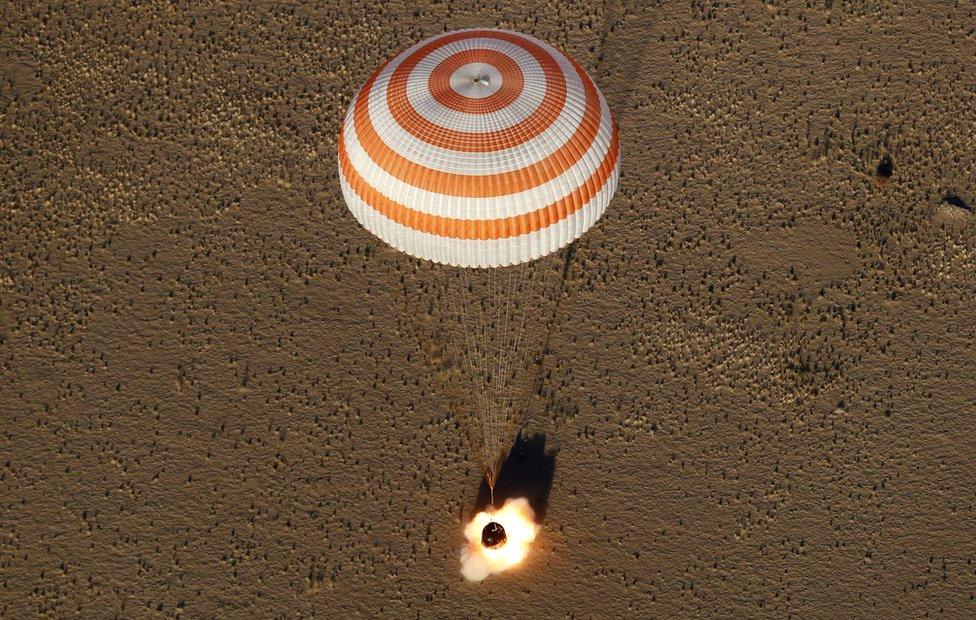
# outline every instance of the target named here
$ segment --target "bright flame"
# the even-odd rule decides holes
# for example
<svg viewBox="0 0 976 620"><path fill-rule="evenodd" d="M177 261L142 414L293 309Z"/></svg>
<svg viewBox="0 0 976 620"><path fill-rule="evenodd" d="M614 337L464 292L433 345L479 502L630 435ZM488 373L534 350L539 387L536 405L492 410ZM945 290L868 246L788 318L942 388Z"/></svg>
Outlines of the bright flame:
<svg viewBox="0 0 976 620"><path fill-rule="evenodd" d="M465 579L472 581L480 581L492 574L496 574L515 566L526 557L530 543L534 540L539 529L534 520L534 513L526 498L508 499L501 508L493 513L484 511L479 513L465 526L464 533L467 543L461 552L461 572ZM503 544L492 548L485 547L481 542L483 528L491 521L499 522L505 530L507 538Z"/></svg>

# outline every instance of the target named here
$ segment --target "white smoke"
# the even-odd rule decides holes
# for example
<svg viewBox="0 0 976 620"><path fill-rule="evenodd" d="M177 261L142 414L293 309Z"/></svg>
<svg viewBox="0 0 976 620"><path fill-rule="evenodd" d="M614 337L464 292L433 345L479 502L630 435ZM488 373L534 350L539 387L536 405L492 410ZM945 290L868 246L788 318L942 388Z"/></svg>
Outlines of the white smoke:
<svg viewBox="0 0 976 620"><path fill-rule="evenodd" d="M481 581L490 575L502 572L519 564L527 555L529 546L534 540L540 527L534 522L534 512L526 498L516 498L507 500L501 509L493 512L481 511L465 526L464 532L467 543L461 550L461 572L463 577L470 581ZM502 545L491 548L484 547L481 540L483 527L492 521L501 524L506 533L506 540Z"/></svg>

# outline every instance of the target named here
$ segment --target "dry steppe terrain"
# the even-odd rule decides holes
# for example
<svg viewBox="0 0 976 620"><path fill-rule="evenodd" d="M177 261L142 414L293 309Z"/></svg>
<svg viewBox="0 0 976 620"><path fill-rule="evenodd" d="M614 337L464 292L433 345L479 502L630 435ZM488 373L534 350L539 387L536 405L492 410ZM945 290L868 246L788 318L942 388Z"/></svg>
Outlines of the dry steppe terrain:
<svg viewBox="0 0 976 620"><path fill-rule="evenodd" d="M0 617L299 617L869 617L976 617L976 26L976 6L969 1L527 2L406 2L57 5L6 2L0 10ZM443 31L472 26L506 27L546 39L576 58L599 83L620 123L623 159L622 183L606 216L575 245L524 429L543 436L555 464L543 529L521 569L472 585L458 574L463 519L473 510L480 474L441 379L425 266L399 257L359 226L343 205L336 169L337 127L353 94L378 64L411 43Z"/></svg>

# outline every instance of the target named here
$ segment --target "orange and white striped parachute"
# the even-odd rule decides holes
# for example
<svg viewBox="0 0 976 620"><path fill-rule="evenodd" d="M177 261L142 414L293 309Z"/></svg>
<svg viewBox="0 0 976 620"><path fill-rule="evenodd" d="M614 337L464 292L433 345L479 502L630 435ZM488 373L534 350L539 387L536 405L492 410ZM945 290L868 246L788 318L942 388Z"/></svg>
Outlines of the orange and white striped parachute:
<svg viewBox="0 0 976 620"><path fill-rule="evenodd" d="M603 214L616 188L620 164L618 130L600 90L576 62L548 44L530 36L504 30L476 29L444 33L411 46L384 64L366 81L348 110L341 129L338 157L341 185L346 202L357 220L380 239L410 255L457 267L503 267L533 260L558 250L579 237Z"/></svg>
<svg viewBox="0 0 976 620"><path fill-rule="evenodd" d="M456 347L456 366L470 378L468 434L477 450L485 477L492 489L519 425L523 403L534 388L526 378L548 331L544 321L554 318L557 296L549 287L564 271L555 253L587 231L606 210L618 182L620 159L618 131L605 99L585 71L573 60L541 40L505 30L477 29L446 33L415 44L385 63L368 79L350 105L341 128L338 153L340 183L349 209L362 225L386 243L410 255L439 263L446 286L440 291L442 324L447 333L446 348ZM526 323L543 322L534 339Z"/></svg>

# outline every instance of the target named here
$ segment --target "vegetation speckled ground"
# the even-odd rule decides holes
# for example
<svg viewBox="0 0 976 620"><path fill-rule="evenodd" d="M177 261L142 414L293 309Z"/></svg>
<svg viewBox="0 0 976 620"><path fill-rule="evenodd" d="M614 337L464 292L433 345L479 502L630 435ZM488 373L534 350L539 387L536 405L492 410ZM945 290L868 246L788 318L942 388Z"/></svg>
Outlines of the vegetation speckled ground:
<svg viewBox="0 0 976 620"><path fill-rule="evenodd" d="M5 617L662 617L708 615L962 617L976 615L976 81L976 6L971 2L808 2L557 3L357 2L337 6L273 3L113 6L6 3L0 12L0 613ZM555 474L541 536L523 568L476 585L461 581L457 556L478 483L478 470L431 365L424 269L410 271L354 221L343 205L336 173L336 128L352 95L376 65L401 48L444 30L483 25L526 31L565 49L595 77L620 120L624 166L619 192L605 218L576 245L527 426L555 448ZM876 173L890 157L891 175Z"/></svg>

